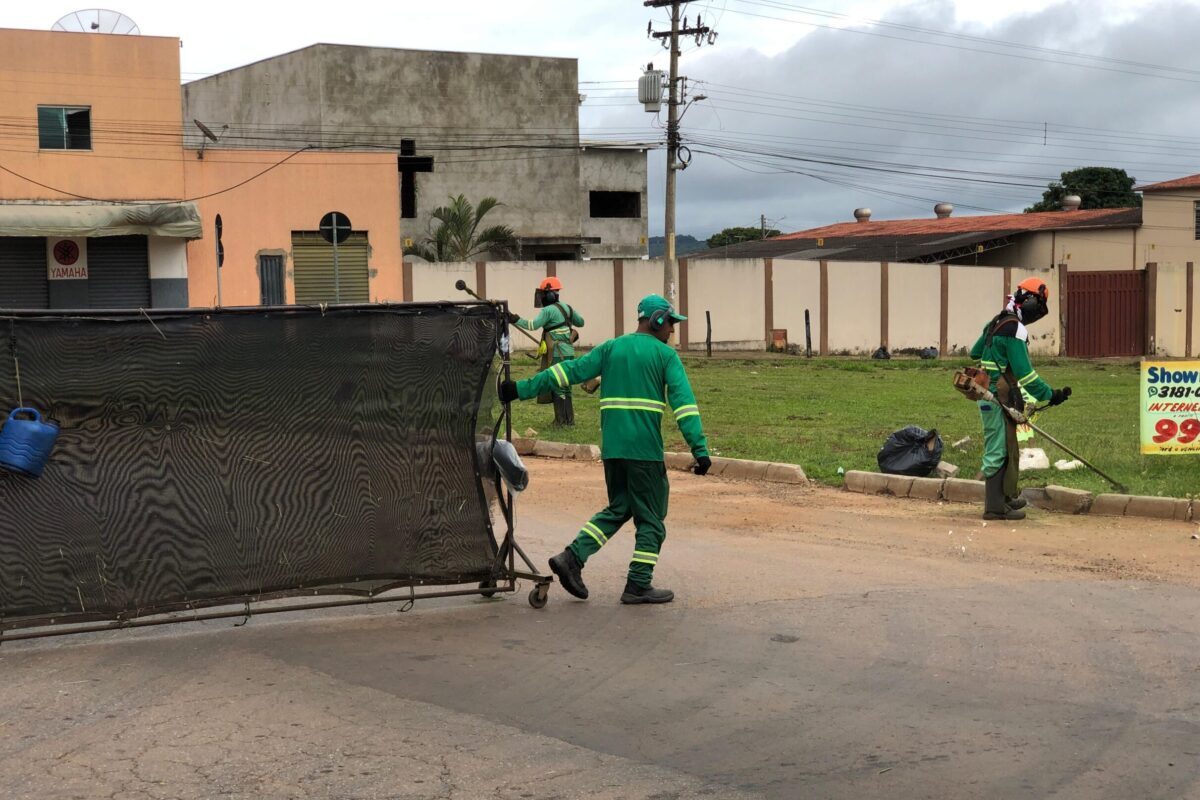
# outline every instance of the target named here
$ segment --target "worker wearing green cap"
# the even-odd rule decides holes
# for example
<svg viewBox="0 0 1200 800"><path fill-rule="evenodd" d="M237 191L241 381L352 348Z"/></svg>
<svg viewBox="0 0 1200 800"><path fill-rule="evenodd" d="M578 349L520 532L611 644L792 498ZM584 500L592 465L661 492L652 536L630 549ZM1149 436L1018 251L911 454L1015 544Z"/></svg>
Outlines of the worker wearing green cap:
<svg viewBox="0 0 1200 800"><path fill-rule="evenodd" d="M585 600L589 594L580 574L584 565L632 517L636 527L635 546L621 600L622 604L665 603L673 600L673 592L650 585L666 533L664 521L667 514L669 492L661 427L664 414L672 413L697 462L692 469L698 476L708 473L711 463L696 401L679 355L668 344L676 323L684 320L664 297L649 294L638 305L638 332L606 341L579 359L561 362L527 380L502 382L499 395L503 402L532 398L543 392L601 377L602 452L609 503L589 520L563 552L549 560L550 566L568 593Z"/></svg>

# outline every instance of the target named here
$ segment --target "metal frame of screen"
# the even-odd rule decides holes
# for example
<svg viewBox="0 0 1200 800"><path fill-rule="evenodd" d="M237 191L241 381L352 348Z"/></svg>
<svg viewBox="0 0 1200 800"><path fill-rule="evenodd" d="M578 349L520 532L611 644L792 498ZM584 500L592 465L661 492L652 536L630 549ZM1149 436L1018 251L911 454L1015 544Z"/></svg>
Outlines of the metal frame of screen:
<svg viewBox="0 0 1200 800"><path fill-rule="evenodd" d="M470 447L478 496L473 499L481 505L491 559L490 574L475 586L465 587L454 575L415 578L411 575L331 576L265 591L242 592L218 596L174 599L108 613L66 610L17 616L7 615L0 586L0 642L78 633L240 617L245 621L255 615L395 602L406 603L406 609L419 599L515 593L522 579L533 583L528 599L533 608L545 606L552 577L540 573L516 540L512 495L497 472L494 477L495 496L503 518L503 539L497 539L482 481L483 472L476 447ZM481 406L486 392L495 392L488 382L509 378L511 366L506 301L323 306L319 308L296 306L211 309L63 312L0 310L0 339L9 339L7 349L0 340L0 376L14 366L20 393L20 367L26 366L26 389L30 368L19 361L21 342L36 321L76 324L85 329L91 323L142 324L146 336L168 337L164 330L181 321L256 319L282 321L318 316L323 320L371 315L396 315L416 318L459 314L463 320L474 316L495 325L494 350L470 401L472 427L483 435L511 440L512 422L508 404L497 404L499 415L481 426Z"/></svg>

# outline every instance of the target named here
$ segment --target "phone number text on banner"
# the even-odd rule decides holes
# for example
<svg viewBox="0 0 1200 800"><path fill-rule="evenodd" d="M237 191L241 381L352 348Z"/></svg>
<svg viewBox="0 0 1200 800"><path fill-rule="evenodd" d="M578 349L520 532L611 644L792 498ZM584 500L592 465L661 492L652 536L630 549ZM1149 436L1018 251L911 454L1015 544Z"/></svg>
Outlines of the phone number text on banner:
<svg viewBox="0 0 1200 800"><path fill-rule="evenodd" d="M1200 454L1200 361L1177 361L1165 362L1143 361L1141 375L1141 453L1146 454Z"/></svg>

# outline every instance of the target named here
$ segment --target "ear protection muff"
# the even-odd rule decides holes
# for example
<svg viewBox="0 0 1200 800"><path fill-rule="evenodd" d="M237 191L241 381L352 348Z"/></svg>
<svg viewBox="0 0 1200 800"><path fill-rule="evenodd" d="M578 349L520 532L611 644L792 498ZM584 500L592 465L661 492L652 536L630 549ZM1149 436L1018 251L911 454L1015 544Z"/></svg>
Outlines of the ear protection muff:
<svg viewBox="0 0 1200 800"><path fill-rule="evenodd" d="M1042 294L1030 292L1024 289L1020 290L1022 296L1018 299L1023 323L1027 325L1035 322L1046 316L1048 312L1048 306L1047 299Z"/></svg>
<svg viewBox="0 0 1200 800"><path fill-rule="evenodd" d="M559 301L559 295L557 291L550 289L540 289L535 289L534 304L534 308L541 308L551 306Z"/></svg>
<svg viewBox="0 0 1200 800"><path fill-rule="evenodd" d="M660 330L664 327L669 316L670 312L666 310L662 310L655 313L650 319L651 328L656 331Z"/></svg>

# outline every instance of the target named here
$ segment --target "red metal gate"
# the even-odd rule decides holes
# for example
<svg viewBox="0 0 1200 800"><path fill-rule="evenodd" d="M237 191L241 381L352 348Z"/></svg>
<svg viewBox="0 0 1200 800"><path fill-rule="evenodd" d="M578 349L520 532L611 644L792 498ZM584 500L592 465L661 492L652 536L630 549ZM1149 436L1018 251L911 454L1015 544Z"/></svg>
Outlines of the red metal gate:
<svg viewBox="0 0 1200 800"><path fill-rule="evenodd" d="M1137 356L1144 354L1146 337L1146 272L1129 270L1109 272L1068 272L1066 328L1067 355L1074 357Z"/></svg>

